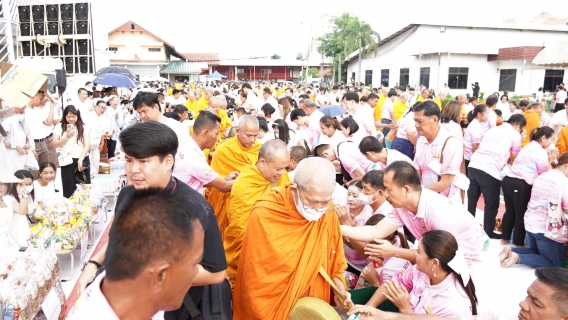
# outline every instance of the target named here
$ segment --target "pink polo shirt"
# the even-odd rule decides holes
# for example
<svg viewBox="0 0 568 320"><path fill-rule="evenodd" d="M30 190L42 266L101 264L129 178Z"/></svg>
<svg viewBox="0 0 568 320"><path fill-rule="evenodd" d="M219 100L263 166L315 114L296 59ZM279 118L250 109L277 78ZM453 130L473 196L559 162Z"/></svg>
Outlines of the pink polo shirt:
<svg viewBox="0 0 568 320"><path fill-rule="evenodd" d="M468 126L465 131L463 139L464 149L464 156L465 160L471 160L472 154L473 154L472 145L481 143L482 138L484 133L481 123L475 118Z"/></svg>
<svg viewBox="0 0 568 320"><path fill-rule="evenodd" d="M410 304L415 314L431 314L447 318L452 318L471 317L472 313L472 307L471 302L462 286L455 277L454 273L450 273L442 282L436 285L431 285L429 277L416 269L416 264L407 270L400 273L392 278L400 285L404 286L409 293Z"/></svg>
<svg viewBox="0 0 568 320"><path fill-rule="evenodd" d="M484 233L479 224L471 214L462 206L458 204L452 204L449 199L429 189L422 188L417 213L415 214L403 208L395 208L388 214L384 220L389 223L396 226L406 226L409 231L419 240L425 232L432 230L444 230L451 233L456 237L460 250L464 252L465 260L472 261L477 261L477 258L483 247L483 235Z"/></svg>
<svg viewBox="0 0 568 320"><path fill-rule="evenodd" d="M183 152L179 152L176 155L176 163L173 170L172 175L182 181L188 184L189 186L203 195L204 193L204 185L206 185L219 176L209 165L206 160L204 153L195 142L191 136L188 140L187 145Z"/></svg>
<svg viewBox="0 0 568 320"><path fill-rule="evenodd" d="M524 217L525 229L530 232L544 234L546 230L548 219L548 209L550 200L559 200L563 209L568 209L568 179L564 174L557 170L551 170L535 178L530 200Z"/></svg>
<svg viewBox="0 0 568 320"><path fill-rule="evenodd" d="M511 154L516 154L520 151L521 145L521 134L508 123L503 123L503 125L493 128L485 133L478 148L473 154L470 161L469 167L477 169L486 173L496 179L501 180L501 171L508 162Z"/></svg>
<svg viewBox="0 0 568 320"><path fill-rule="evenodd" d="M350 175L351 177L355 177L353 173L357 168L361 168L365 173L371 170L374 163L368 160L359 150L356 144L352 142L347 141L340 144L336 147L336 153L337 157L345 169Z"/></svg>
<svg viewBox="0 0 568 320"><path fill-rule="evenodd" d="M384 171L386 167L396 161L403 161L407 162L411 164L416 168L418 169L416 164L408 157L402 153L396 150L392 149L387 149L387 159L386 164L382 163L383 162L374 163L372 167L371 166L371 170L379 170Z"/></svg>
<svg viewBox="0 0 568 320"><path fill-rule="evenodd" d="M409 129L413 130L416 135L418 136L417 131L415 125L414 116L414 112L409 112L404 116L397 122L398 128L396 137L401 139L410 140L408 139L407 130Z"/></svg>
<svg viewBox="0 0 568 320"><path fill-rule="evenodd" d="M489 110L488 121L481 123L482 126L485 132L492 128L496 127L497 115L494 111L494 110L491 109Z"/></svg>
<svg viewBox="0 0 568 320"><path fill-rule="evenodd" d="M393 257L388 257L383 260L383 264L379 272L379 279L381 284L389 280L393 277L402 272L404 272L412 266L412 263L407 260L399 258ZM395 246L399 248L402 247L398 236L396 236L396 242Z"/></svg>
<svg viewBox="0 0 568 320"><path fill-rule="evenodd" d="M463 145L459 139L455 138L447 139L452 135L446 130L441 127L433 143L429 143L426 137L420 137L417 142L416 147L416 152L414 162L421 172L421 178L422 186L427 187L436 183L439 181L439 175L428 166L431 162L435 162L439 163L444 143L447 141L444 151L442 167L440 173L443 174L449 171L460 172L463 155ZM453 184L447 189L439 193L447 197L450 194L456 194L455 189L460 189Z"/></svg>
<svg viewBox="0 0 568 320"><path fill-rule="evenodd" d="M375 129L373 109L368 106L360 106L358 110L353 115L353 119L355 120L359 127L358 131L353 135L353 140L357 146L358 146L362 139L367 136L370 136Z"/></svg>
<svg viewBox="0 0 568 320"><path fill-rule="evenodd" d="M537 141L532 141L524 147L523 147L516 158L507 175L509 177L524 180L527 184L532 185L539 174L541 174L550 170L550 164L548 160L548 153Z"/></svg>
<svg viewBox="0 0 568 320"><path fill-rule="evenodd" d="M368 259L360 256L356 250L352 249L345 244L344 245L344 251L346 259L349 264L357 270L362 271L365 266L369 263ZM364 226L368 219L373 215L373 211L371 207L366 204L363 209L359 215L355 218L357 227Z"/></svg>
<svg viewBox="0 0 568 320"><path fill-rule="evenodd" d="M450 122L446 123L440 123L440 126L449 132L450 134L451 135L457 137L461 142L463 139L463 132L461 126L457 123L452 120Z"/></svg>

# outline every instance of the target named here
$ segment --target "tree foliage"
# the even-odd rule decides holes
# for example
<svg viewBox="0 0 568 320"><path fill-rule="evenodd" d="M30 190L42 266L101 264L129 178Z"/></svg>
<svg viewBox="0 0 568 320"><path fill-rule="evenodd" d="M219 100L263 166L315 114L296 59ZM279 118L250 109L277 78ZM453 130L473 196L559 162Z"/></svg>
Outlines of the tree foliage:
<svg viewBox="0 0 568 320"><path fill-rule="evenodd" d="M279 54L275 54L271 56L271 59L281 59L281 56L277 55Z"/></svg>
<svg viewBox="0 0 568 320"><path fill-rule="evenodd" d="M302 53L298 53L296 57L296 60L302 60L303 62L304 58L304 57Z"/></svg>
<svg viewBox="0 0 568 320"><path fill-rule="evenodd" d="M308 76L314 78L316 77L319 71L317 68L312 67L308 69ZM306 69L302 70L301 78L305 78L305 73Z"/></svg>

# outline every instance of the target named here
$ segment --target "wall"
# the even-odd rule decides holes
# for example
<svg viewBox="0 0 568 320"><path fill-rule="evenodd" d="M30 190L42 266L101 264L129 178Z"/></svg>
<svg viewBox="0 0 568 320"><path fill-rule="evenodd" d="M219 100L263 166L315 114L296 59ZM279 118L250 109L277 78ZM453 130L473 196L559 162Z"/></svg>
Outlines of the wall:
<svg viewBox="0 0 568 320"><path fill-rule="evenodd" d="M296 67L274 66L270 67L266 66L237 66L236 69L243 69L244 73L240 73L236 76L239 78L246 78L250 80L279 80L284 79L291 80L295 77L299 77L301 74L301 67ZM228 76L232 80L235 78L234 74L235 70L235 66L214 66L212 72L217 71L222 74ZM262 69L271 69L271 73L262 76ZM293 77L290 77L290 69L292 68L292 73Z"/></svg>
<svg viewBox="0 0 568 320"><path fill-rule="evenodd" d="M134 60L136 54L140 60L151 61L167 61L164 45L158 38L152 36L146 32L138 30L132 31L121 31L119 30L108 37L109 47L117 47L117 52L109 52L110 61L117 60ZM161 48L161 52L149 52L148 48Z"/></svg>

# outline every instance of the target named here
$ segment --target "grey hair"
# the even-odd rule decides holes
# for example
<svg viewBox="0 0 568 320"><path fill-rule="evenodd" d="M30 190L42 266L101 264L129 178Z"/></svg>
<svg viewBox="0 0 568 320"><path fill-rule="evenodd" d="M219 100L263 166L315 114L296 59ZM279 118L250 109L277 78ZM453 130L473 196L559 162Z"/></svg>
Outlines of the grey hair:
<svg viewBox="0 0 568 320"><path fill-rule="evenodd" d="M208 87L204 90L205 94L212 94L213 92L211 88Z"/></svg>
<svg viewBox="0 0 568 320"><path fill-rule="evenodd" d="M254 126L258 128L259 126L259 122L257 118L255 116L251 115L245 115L240 118L239 117L238 125L239 129L245 129L243 128L247 125Z"/></svg>
<svg viewBox="0 0 568 320"><path fill-rule="evenodd" d="M227 100L223 98L219 98L219 105L222 106L226 106L228 105Z"/></svg>
<svg viewBox="0 0 568 320"><path fill-rule="evenodd" d="M407 93L403 93L399 98L405 98L407 101L409 98L409 97Z"/></svg>
<svg viewBox="0 0 568 320"><path fill-rule="evenodd" d="M215 103L219 104L219 100L218 97L214 96L210 98L209 97L208 105L212 105L210 104Z"/></svg>
<svg viewBox="0 0 568 320"><path fill-rule="evenodd" d="M382 93L388 94L389 90L389 88L382 88L381 92L382 90Z"/></svg>
<svg viewBox="0 0 568 320"><path fill-rule="evenodd" d="M306 107L312 108L316 108L316 104L313 100L308 98L309 99L304 99L303 102Z"/></svg>
<svg viewBox="0 0 568 320"><path fill-rule="evenodd" d="M258 159L264 159L268 162L272 162L276 156L281 155L279 154L285 153L289 159L290 153L288 149L286 144L280 139L274 139L268 141L263 144L260 150L258 155Z"/></svg>
<svg viewBox="0 0 568 320"><path fill-rule="evenodd" d="M460 94L459 96L458 94L458 98L463 98L467 99L467 95L465 94Z"/></svg>
<svg viewBox="0 0 568 320"><path fill-rule="evenodd" d="M335 181L336 177L335 168L331 162L326 159L318 157L312 157L301 160L295 170L294 182L297 184L298 188L306 191L312 189L327 192L332 192L335 187Z"/></svg>

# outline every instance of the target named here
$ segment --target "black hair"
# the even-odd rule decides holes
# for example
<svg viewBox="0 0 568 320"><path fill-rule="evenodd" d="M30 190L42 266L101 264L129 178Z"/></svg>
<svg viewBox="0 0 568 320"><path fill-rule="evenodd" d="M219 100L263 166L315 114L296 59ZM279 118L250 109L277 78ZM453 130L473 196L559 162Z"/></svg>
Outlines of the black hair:
<svg viewBox="0 0 568 320"><path fill-rule="evenodd" d="M468 99L470 104L471 103L474 101L477 101L478 99L478 97L471 97Z"/></svg>
<svg viewBox="0 0 568 320"><path fill-rule="evenodd" d="M385 190L384 181L384 172L379 170L371 170L364 175L362 179L362 183L366 183L371 185L374 188L382 190Z"/></svg>
<svg viewBox="0 0 568 320"><path fill-rule="evenodd" d="M392 171L394 172L393 181L397 186L401 188L405 186L410 186L413 190L418 191L422 189L421 184L420 177L416 168L409 163L405 161L396 161L387 166L384 171L385 175Z"/></svg>
<svg viewBox="0 0 568 320"><path fill-rule="evenodd" d="M265 115L271 115L275 113L275 108L269 103L265 103L261 108L261 109Z"/></svg>
<svg viewBox="0 0 568 320"><path fill-rule="evenodd" d="M354 186L362 190L363 189L362 182L361 180L352 180L348 182L347 185L348 188L352 186Z"/></svg>
<svg viewBox="0 0 568 320"><path fill-rule="evenodd" d="M85 125L82 119L80 111L76 109L73 105L69 105L64 109L61 121L62 133L66 131L68 122L67 123L66 117L69 113L73 114L77 116L77 120L75 124L76 128L77 128L77 132L76 136L77 142L85 143L89 143L89 141L85 142L84 139L84 127Z"/></svg>
<svg viewBox="0 0 568 320"><path fill-rule="evenodd" d="M382 152L383 148L383 146L381 142L374 136L365 136L361 141L359 145L359 149L360 151L363 155L367 153L368 152L374 152L378 153Z"/></svg>
<svg viewBox="0 0 568 320"><path fill-rule="evenodd" d="M502 117L502 111L498 109L495 109L494 111L498 117Z"/></svg>
<svg viewBox="0 0 568 320"><path fill-rule="evenodd" d="M167 155L175 157L179 144L177 135L171 128L164 124L153 121L144 121L129 126L120 133L119 137L124 153L128 156L140 159L148 158L154 156L158 156L162 162Z"/></svg>
<svg viewBox="0 0 568 320"><path fill-rule="evenodd" d="M359 103L360 99L359 100L359 96L356 92L352 91L349 91L344 95L343 100L348 101L354 101L355 103Z"/></svg>
<svg viewBox="0 0 568 320"><path fill-rule="evenodd" d="M180 115L174 112L165 112L164 115L164 117L173 119L177 121L180 121L181 119Z"/></svg>
<svg viewBox="0 0 568 320"><path fill-rule="evenodd" d="M38 174L41 174L45 168L51 167L54 171L57 171L57 169L54 163L50 162L44 162L40 164L39 163L39 167Z"/></svg>
<svg viewBox="0 0 568 320"><path fill-rule="evenodd" d="M473 112L468 113L467 118L469 123L471 123L477 116L477 115L481 113L482 114L486 111L488 107L484 104L479 104L471 111ZM470 118L471 116L471 120Z"/></svg>
<svg viewBox="0 0 568 320"><path fill-rule="evenodd" d="M295 121L296 120L300 118L298 117L303 117L307 116L305 112L301 109L295 109L290 112L290 119L291 121Z"/></svg>
<svg viewBox="0 0 568 320"><path fill-rule="evenodd" d="M288 145L290 141L290 132L289 134L290 129L285 121L281 119L277 119L272 126L278 128L278 134L277 138L281 140Z"/></svg>
<svg viewBox="0 0 568 320"><path fill-rule="evenodd" d="M28 178L32 180L33 183L34 179L34 178L30 171L26 170L19 170L14 173L14 176L18 178L24 180L22 179ZM32 192L30 194L33 200L34 196L34 190L32 190Z"/></svg>
<svg viewBox="0 0 568 320"><path fill-rule="evenodd" d="M568 313L568 305L566 302L568 299L568 270L563 268L555 267L540 267L535 270L535 274L538 280L544 284L551 287L555 289L555 292L551 295L552 299L558 308L557 312L563 314Z"/></svg>
<svg viewBox="0 0 568 320"><path fill-rule="evenodd" d="M522 128L524 128L526 125L527 124L526 119L522 114L514 114L508 119L507 123L508 123L511 125L518 125Z"/></svg>
<svg viewBox="0 0 568 320"><path fill-rule="evenodd" d="M136 111L137 110L142 107L142 105L152 108L159 105L158 95L156 93L144 91L142 92L138 92L134 99L133 100L133 107Z"/></svg>
<svg viewBox="0 0 568 320"><path fill-rule="evenodd" d="M0 122L0 136L5 136L3 137L7 136L7 134L5 130L1 124Z"/></svg>
<svg viewBox="0 0 568 320"><path fill-rule="evenodd" d="M261 117L257 117L259 124L259 130L261 130L265 132L269 132L268 123L265 118Z"/></svg>
<svg viewBox="0 0 568 320"><path fill-rule="evenodd" d="M377 99L380 97L378 95L374 93L371 93L367 96L368 100Z"/></svg>
<svg viewBox="0 0 568 320"><path fill-rule="evenodd" d="M395 90L393 89L392 89L387 93L387 97L389 98L393 96L397 96L397 94Z"/></svg>
<svg viewBox="0 0 568 320"><path fill-rule="evenodd" d="M308 99L310 98L308 94L301 94L299 97L300 101L302 99Z"/></svg>
<svg viewBox="0 0 568 320"><path fill-rule="evenodd" d="M398 236L400 241L401 247L405 249L409 249L408 241L406 236L402 233L398 231L395 231L394 233L389 236L385 237L385 240L387 240L394 244L395 238L397 236ZM365 225L368 226L372 226L376 225L386 217L382 214L374 214L366 221Z"/></svg>
<svg viewBox="0 0 568 320"><path fill-rule="evenodd" d="M428 100L423 102L422 101L419 105L415 105L413 109L415 113L422 111L424 111L424 116L430 117L435 116L436 116L438 120L441 118L441 114L440 110L438 106L434 101Z"/></svg>
<svg viewBox="0 0 568 320"><path fill-rule="evenodd" d="M221 123L221 119L215 114L211 112L205 110L200 112L198 116L195 120L193 127L193 131L196 135L197 134L201 133L203 130L210 129L218 123Z"/></svg>
<svg viewBox="0 0 568 320"><path fill-rule="evenodd" d="M520 101L519 104L520 107L527 107L529 105L529 101L526 99L524 99Z"/></svg>
<svg viewBox="0 0 568 320"><path fill-rule="evenodd" d="M77 92L78 93L80 93L82 91L88 92L88 90L84 88L79 88Z"/></svg>
<svg viewBox="0 0 568 320"><path fill-rule="evenodd" d="M489 96L486 100L486 105L491 108L492 107L497 104L498 100L498 98L494 96Z"/></svg>
<svg viewBox="0 0 568 320"><path fill-rule="evenodd" d="M543 137L549 138L553 136L555 131L551 128L547 126L542 126L544 127L540 127L534 128L532 129L529 135L531 141L538 141Z"/></svg>
<svg viewBox="0 0 568 320"><path fill-rule="evenodd" d="M128 279L134 279L145 269L147 265L159 259L163 259L175 262L182 258L182 254L187 247L193 245L194 229L202 224L203 216L207 214L207 209L203 206L188 200L184 194L156 188L134 190L127 206L121 206L122 210L118 211L109 233L108 248L105 255L106 277L111 281L118 281ZM176 246L170 245L176 242ZM151 241L140 241L146 239Z"/></svg>
<svg viewBox="0 0 568 320"><path fill-rule="evenodd" d="M245 82L246 83L243 83L241 88L243 89L245 88L252 89L251 85L250 84Z"/></svg>
<svg viewBox="0 0 568 320"><path fill-rule="evenodd" d="M265 87L263 90L264 93L272 94L272 91L269 89L271 88Z"/></svg>
<svg viewBox="0 0 568 320"><path fill-rule="evenodd" d="M181 92L179 89L173 89L172 91L172 95L174 95Z"/></svg>
<svg viewBox="0 0 568 320"><path fill-rule="evenodd" d="M188 111L187 107L182 104L177 104L179 105L175 105L174 110L175 113L180 115Z"/></svg>
<svg viewBox="0 0 568 320"><path fill-rule="evenodd" d="M343 128L347 128L349 129L349 133L350 135L354 134L359 130L359 126L355 120L351 117L350 116L345 118L340 122L340 123Z"/></svg>

